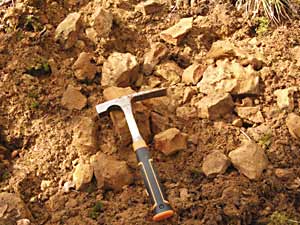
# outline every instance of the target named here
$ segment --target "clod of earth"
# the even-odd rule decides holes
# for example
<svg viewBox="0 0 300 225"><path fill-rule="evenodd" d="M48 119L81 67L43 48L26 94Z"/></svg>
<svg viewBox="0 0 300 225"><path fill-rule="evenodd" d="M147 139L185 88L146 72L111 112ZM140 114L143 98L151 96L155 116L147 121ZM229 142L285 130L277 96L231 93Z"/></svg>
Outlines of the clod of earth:
<svg viewBox="0 0 300 225"><path fill-rule="evenodd" d="M103 187L106 189L111 189L115 191L119 191L123 188L121 187L131 184L133 181L133 177L125 161L120 161L106 155L100 152L96 153L98 154L93 155L90 159L91 164L93 168L95 177L96 177L98 187Z"/></svg>
<svg viewBox="0 0 300 225"><path fill-rule="evenodd" d="M260 110L260 107L258 106L254 106L256 107L236 107L235 110L239 117L240 117L250 123L262 123L264 122L264 118Z"/></svg>
<svg viewBox="0 0 300 225"><path fill-rule="evenodd" d="M76 42L78 39L78 35L80 27L80 13L77 13L75 12L70 14L57 26L55 33L55 41L59 42L64 48L64 49L68 49L74 46Z"/></svg>
<svg viewBox="0 0 300 225"><path fill-rule="evenodd" d="M86 105L87 103L87 99L78 89L71 85L68 85L67 89L63 94L61 101L62 106L70 110L75 109L79 110L83 109Z"/></svg>
<svg viewBox="0 0 300 225"><path fill-rule="evenodd" d="M168 49L165 44L158 42L156 42L151 44L150 49L146 52L144 56L143 71L146 75L150 75L155 67L168 53Z"/></svg>
<svg viewBox="0 0 300 225"><path fill-rule="evenodd" d="M74 172L73 175L73 181L75 185L75 189L78 190L82 190L86 188L88 186L92 179L93 175L93 169L90 163L88 163L80 162L76 167Z"/></svg>
<svg viewBox="0 0 300 225"><path fill-rule="evenodd" d="M226 170L230 164L230 161L226 155L219 151L214 151L208 155L204 158L203 163L202 169L203 173L207 176L226 173L225 172Z"/></svg>
<svg viewBox="0 0 300 225"><path fill-rule="evenodd" d="M291 113L287 116L286 123L286 124L291 135L293 137L297 139L300 139L300 116L295 113Z"/></svg>
<svg viewBox="0 0 300 225"><path fill-rule="evenodd" d="M183 71L183 69L176 64L176 62L168 60L156 66L155 75L163 77L166 80L171 84L176 84L180 82Z"/></svg>
<svg viewBox="0 0 300 225"><path fill-rule="evenodd" d="M196 85L202 77L203 74L206 68L203 66L197 63L191 65L185 69L182 75L182 81L187 84L191 84Z"/></svg>
<svg viewBox="0 0 300 225"><path fill-rule="evenodd" d="M248 142L244 142L241 146L234 150L229 153L229 157L232 163L239 171L239 172L243 174L250 179L259 179L261 176L263 171L267 168L268 164L268 160L263 149L258 145L254 142L250 141L246 141Z"/></svg>
<svg viewBox="0 0 300 225"><path fill-rule="evenodd" d="M75 72L75 75L78 80L90 80L94 79L95 75L97 71L97 67L93 62L92 64L93 56L91 53L81 52L83 53L80 53L72 68Z"/></svg>
<svg viewBox="0 0 300 225"><path fill-rule="evenodd" d="M110 86L126 87L131 85L135 83L138 79L140 75L138 72L139 68L139 65L135 56L129 53L125 53L113 52L104 63L102 69L102 76L101 85L105 87Z"/></svg>
<svg viewBox="0 0 300 225"><path fill-rule="evenodd" d="M280 109L286 109L289 111L293 111L294 107L294 96L293 98L294 93L299 89L296 87L289 87L291 88L279 89L274 92L275 96L276 94L277 100L277 104Z"/></svg>
<svg viewBox="0 0 300 225"><path fill-rule="evenodd" d="M179 45L184 38L187 33L192 29L193 23L193 18L191 17L187 18L185 18L181 19L178 23L171 27L166 30L165 30L160 33L160 37L165 41L171 44L175 45Z"/></svg>
<svg viewBox="0 0 300 225"><path fill-rule="evenodd" d="M147 0L147 1L139 3L139 4L135 6L135 11L143 13L144 16L158 12L162 10L162 8L164 5L161 1L157 0Z"/></svg>
<svg viewBox="0 0 300 225"><path fill-rule="evenodd" d="M164 131L154 136L154 145L155 149L160 151L164 154L166 155L170 155L187 148L187 134L181 132L176 128L171 128L169 129Z"/></svg>
<svg viewBox="0 0 300 225"><path fill-rule="evenodd" d="M90 24L92 29L94 29L97 34L98 37L107 37L111 31L112 27L113 20L113 16L110 11L106 10L105 9L101 7L97 7L95 10L94 14L92 16Z"/></svg>

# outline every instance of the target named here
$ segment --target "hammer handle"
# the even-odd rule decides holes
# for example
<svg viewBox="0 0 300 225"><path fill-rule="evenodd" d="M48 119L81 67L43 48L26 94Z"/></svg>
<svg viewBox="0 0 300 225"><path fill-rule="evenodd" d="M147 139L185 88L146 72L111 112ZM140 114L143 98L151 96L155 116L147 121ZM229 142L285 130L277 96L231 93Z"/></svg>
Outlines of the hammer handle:
<svg viewBox="0 0 300 225"><path fill-rule="evenodd" d="M153 209L154 213L153 219L154 221L158 221L171 217L174 213L169 203L166 199L166 195L163 191L162 186L157 175L155 170L153 166L153 161L150 157L150 155L148 147L144 146L145 147L140 147L136 149L135 150L139 166L140 166L144 182L147 192L150 197L153 204L152 211Z"/></svg>

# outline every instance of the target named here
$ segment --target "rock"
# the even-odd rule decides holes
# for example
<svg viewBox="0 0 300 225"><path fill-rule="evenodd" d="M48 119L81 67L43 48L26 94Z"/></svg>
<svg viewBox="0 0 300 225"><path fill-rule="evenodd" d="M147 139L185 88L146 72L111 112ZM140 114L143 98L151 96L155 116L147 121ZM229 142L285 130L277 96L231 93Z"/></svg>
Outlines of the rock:
<svg viewBox="0 0 300 225"><path fill-rule="evenodd" d="M164 131L154 136L154 148L160 151L166 155L170 155L174 153L187 148L187 135L183 133L182 133L176 128L171 128L169 129Z"/></svg>
<svg viewBox="0 0 300 225"><path fill-rule="evenodd" d="M292 177L294 173L293 170L294 169L284 168L286 169L280 168L276 168L274 172L276 176L277 177L281 179L287 179Z"/></svg>
<svg viewBox="0 0 300 225"><path fill-rule="evenodd" d="M139 76L138 69L139 71L139 65L135 56L129 53L124 53L114 52L108 57L107 61L104 62L102 70L102 76L101 85L104 86L113 86L124 87L129 86L133 84L138 80Z"/></svg>
<svg viewBox="0 0 300 225"><path fill-rule="evenodd" d="M87 156L91 155L95 153L97 149L97 127L95 122L92 118L88 117L80 117L73 130L73 137L72 146L76 149L79 156Z"/></svg>
<svg viewBox="0 0 300 225"><path fill-rule="evenodd" d="M182 81L185 83L190 84L190 83L194 85L198 83L202 76L204 72L205 68L201 65L196 63L191 65L185 69L182 75Z"/></svg>
<svg viewBox="0 0 300 225"><path fill-rule="evenodd" d="M211 48L208 53L207 52L206 58L215 60L223 58L233 57L236 55L235 51L235 47L230 41L224 40L218 40L212 44Z"/></svg>
<svg viewBox="0 0 300 225"><path fill-rule="evenodd" d="M189 106L179 106L181 107L177 107L176 111L176 115L177 117L182 119L185 120L189 120L193 118L196 118L198 116L197 109L195 107Z"/></svg>
<svg viewBox="0 0 300 225"><path fill-rule="evenodd" d="M207 94L218 92L226 93L230 93L234 95L252 94L255 95L259 94L259 77L257 72L253 70L252 66L244 67L239 64L235 62L221 61L216 61L217 66L212 65L208 66L204 73L201 81L196 85L200 88L200 92Z"/></svg>
<svg viewBox="0 0 300 225"><path fill-rule="evenodd" d="M208 155L204 158L203 163L202 170L206 176L207 176L226 173L225 172L226 170L230 164L230 162L226 155L219 151L214 151Z"/></svg>
<svg viewBox="0 0 300 225"><path fill-rule="evenodd" d="M300 139L300 116L298 116L298 115L294 113L290 113L287 117L286 122L286 124L291 135L293 137L297 139Z"/></svg>
<svg viewBox="0 0 300 225"><path fill-rule="evenodd" d="M254 107L236 107L235 110L238 116L247 121L251 123L262 123L264 122L264 118L260 110L260 107L258 106Z"/></svg>
<svg viewBox="0 0 300 225"><path fill-rule="evenodd" d="M212 120L218 119L219 118L232 111L234 106L234 103L230 94L226 93L225 94L221 93L215 93L204 97L198 102L194 105L198 108L198 116L201 118L206 118Z"/></svg>
<svg viewBox="0 0 300 225"><path fill-rule="evenodd" d="M151 112L151 131L155 134L159 133L165 130L169 127L169 118L166 116L164 116L156 112Z"/></svg>
<svg viewBox="0 0 300 225"><path fill-rule="evenodd" d="M90 80L94 79L95 75L97 71L97 67L93 62L92 64L93 55L89 53L83 52L81 52L77 60L75 62L73 66L73 70L75 71L75 75L77 79L82 80Z"/></svg>
<svg viewBox="0 0 300 225"><path fill-rule="evenodd" d="M165 41L171 44L175 45L179 45L180 43L183 39L186 34L192 29L193 23L193 18L191 17L187 18L185 18L181 19L178 23L173 26L162 32L161 31L160 37Z"/></svg>
<svg viewBox="0 0 300 225"><path fill-rule="evenodd" d="M247 129L247 132L253 139L254 140L258 142L264 137L270 136L269 137L273 136L272 135L272 131L271 129L268 125L264 124L262 124L260 125L255 127L251 127Z"/></svg>
<svg viewBox="0 0 300 225"><path fill-rule="evenodd" d="M158 42L154 42L156 43L152 43L150 49L145 53L144 57L143 70L146 75L150 75L152 72L154 68L168 53L168 49L165 44Z"/></svg>
<svg viewBox="0 0 300 225"><path fill-rule="evenodd" d="M64 48L64 49L68 49L74 46L76 42L78 39L78 35L80 27L80 13L77 13L75 12L70 14L57 26L55 33L55 41L59 42Z"/></svg>
<svg viewBox="0 0 300 225"><path fill-rule="evenodd" d="M80 110L84 108L86 106L87 102L87 98L76 88L71 85L68 85L67 89L64 93L61 102L62 106L70 110L75 109Z"/></svg>
<svg viewBox="0 0 300 225"><path fill-rule="evenodd" d="M194 95L197 94L197 90L194 88L190 87L186 87L184 90L183 94L182 101L183 104L191 100Z"/></svg>
<svg viewBox="0 0 300 225"><path fill-rule="evenodd" d="M144 16L158 12L162 10L162 6L165 5L159 0L147 0L147 1L139 3L135 8L135 11L143 13Z"/></svg>
<svg viewBox="0 0 300 225"><path fill-rule="evenodd" d="M243 123L242 119L238 118L236 119L234 119L232 123L232 125L238 127L242 127Z"/></svg>
<svg viewBox="0 0 300 225"><path fill-rule="evenodd" d="M180 82L183 71L183 69L178 66L174 61L166 61L156 67L155 75L163 77L164 79L168 81L172 84L175 84Z"/></svg>
<svg viewBox="0 0 300 225"><path fill-rule="evenodd" d="M241 146L234 150L229 153L229 157L232 163L239 171L239 172L243 174L250 179L259 179L263 171L267 168L268 164L268 160L263 149L258 145L254 142L250 141L248 141L244 143Z"/></svg>
<svg viewBox="0 0 300 225"><path fill-rule="evenodd" d="M134 115L140 131L142 135L146 142L148 142L151 136L150 123L150 113L147 107L145 107L141 102L137 102L133 104L133 107ZM112 120L114 127L115 132L117 133L119 137L121 142L124 146L129 144L131 141L131 136L130 132L128 128L127 122L123 113L123 112L120 111L110 112L110 116ZM109 87L103 91L103 93L105 100L109 100L120 97L126 95L134 93L134 91L129 87L127 88Z"/></svg>
<svg viewBox="0 0 300 225"><path fill-rule="evenodd" d="M97 7L95 10L95 11L91 18L91 26L95 31L96 32L98 37L107 37L111 31L112 27L113 19L113 15L107 10L101 7Z"/></svg>
<svg viewBox="0 0 300 225"><path fill-rule="evenodd" d="M43 192L44 191L50 187L52 183L52 181L48 180L43 180L42 179L40 188Z"/></svg>
<svg viewBox="0 0 300 225"><path fill-rule="evenodd" d="M280 109L286 109L290 111L293 111L294 107L294 100L293 95L296 90L297 92L297 87L290 87L292 88L280 89L275 91L274 94L276 95L277 99L277 104Z"/></svg>
<svg viewBox="0 0 300 225"><path fill-rule="evenodd" d="M296 59L297 65L298 66L300 66L300 46L296 46L292 51L295 61Z"/></svg>
<svg viewBox="0 0 300 225"><path fill-rule="evenodd" d="M96 153L98 154L92 156L90 160L92 167L93 165L94 174L96 178L98 187L102 187L102 186L106 189L111 189L115 191L119 191L121 190L123 186L131 184L133 181L133 177L125 161L119 161L112 158L100 152Z"/></svg>
<svg viewBox="0 0 300 225"><path fill-rule="evenodd" d="M74 189L75 187L75 186L74 182L66 181L68 182L65 182L62 189L64 193L69 193L71 189Z"/></svg>
<svg viewBox="0 0 300 225"><path fill-rule="evenodd" d="M31 223L29 219L21 219L17 221L17 225L30 225Z"/></svg>
<svg viewBox="0 0 300 225"><path fill-rule="evenodd" d="M87 37L88 38L95 44L97 44L98 40L98 35L95 29L93 28L87 28L85 31L85 33Z"/></svg>
<svg viewBox="0 0 300 225"><path fill-rule="evenodd" d="M89 163L85 163L81 162L76 166L74 173L73 174L73 181L75 184L75 189L78 190L82 190L86 188L91 181L93 176L93 168Z"/></svg>

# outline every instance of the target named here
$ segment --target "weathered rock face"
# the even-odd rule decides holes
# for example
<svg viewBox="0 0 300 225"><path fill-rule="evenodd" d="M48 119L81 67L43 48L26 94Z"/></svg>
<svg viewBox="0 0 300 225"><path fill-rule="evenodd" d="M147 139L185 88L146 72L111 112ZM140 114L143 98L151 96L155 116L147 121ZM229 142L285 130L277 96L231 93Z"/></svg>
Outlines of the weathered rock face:
<svg viewBox="0 0 300 225"><path fill-rule="evenodd" d="M226 155L219 151L214 151L208 155L204 158L202 169L202 170L206 176L207 176L226 173L225 172L226 170L230 164L230 160L228 159Z"/></svg>
<svg viewBox="0 0 300 225"><path fill-rule="evenodd" d="M98 37L104 37L108 36L111 31L113 19L113 15L107 10L101 7L97 7L95 10L94 14L92 15L91 24L92 29L94 29L97 34Z"/></svg>
<svg viewBox="0 0 300 225"><path fill-rule="evenodd" d="M90 160L92 166L94 171L94 174L96 178L98 187L103 187L106 189L111 189L115 191L119 191L121 190L123 186L131 184L133 181L133 177L125 161L119 161L105 155L105 154L98 152L97 154L92 156Z"/></svg>
<svg viewBox="0 0 300 225"><path fill-rule="evenodd" d="M183 39L186 34L192 29L193 23L193 18L191 17L187 18L185 18L181 19L178 23L173 26L162 32L161 31L160 37L165 41L171 44L175 45L179 45L180 43Z"/></svg>
<svg viewBox="0 0 300 225"><path fill-rule="evenodd" d="M184 83L196 85L198 83L202 76L204 72L205 68L201 65L196 63L197 64L192 64L192 65L185 69L182 75L182 80Z"/></svg>
<svg viewBox="0 0 300 225"><path fill-rule="evenodd" d="M87 102L87 98L76 88L71 85L68 85L67 89L64 93L61 102L62 106L70 110L75 109L80 110L84 108L86 106Z"/></svg>
<svg viewBox="0 0 300 225"><path fill-rule="evenodd" d="M77 59L72 67L75 72L75 75L77 79L82 80L90 80L94 79L95 75L97 71L97 67L93 62L92 64L93 55L90 53L82 52Z"/></svg>
<svg viewBox="0 0 300 225"><path fill-rule="evenodd" d="M182 133L176 128L171 128L158 134L154 136L154 148L160 151L166 155L170 155L180 150L186 149L187 147L187 135L183 133Z"/></svg>
<svg viewBox="0 0 300 225"><path fill-rule="evenodd" d="M84 163L82 162L77 165L75 170L73 174L73 181L75 184L76 191L77 190L82 190L87 187L90 182L91 182L93 175L93 170L92 166L88 163Z"/></svg>
<svg viewBox="0 0 300 225"><path fill-rule="evenodd" d="M274 94L276 95L277 99L277 104L280 109L286 109L290 111L293 111L294 107L294 100L293 95L296 90L297 92L297 87L290 87L292 88L280 89L275 91Z"/></svg>
<svg viewBox="0 0 300 225"><path fill-rule="evenodd" d="M146 141L147 143L149 140L151 135L150 124L150 113L148 109L140 102L136 102L138 103L134 103L133 108L135 118L142 136ZM130 132L128 128L127 122L123 113L123 112L120 111L110 112L110 116L113 122L115 132L117 133L121 141L122 145L128 145L131 141L131 136ZM134 92L131 88L127 88L109 87L104 90L103 93L105 100L109 100L120 97L126 95L134 93Z"/></svg>
<svg viewBox="0 0 300 225"><path fill-rule="evenodd" d="M238 95L245 94L259 94L259 77L256 73L251 66L245 67L241 66L239 63L233 62L221 61L217 61L217 66L216 67L212 65L208 66L203 75L202 80L197 84L200 88L200 92L207 94L218 92L227 93Z"/></svg>
<svg viewBox="0 0 300 225"><path fill-rule="evenodd" d="M153 43L152 42L150 49L145 53L144 58L143 70L146 75L150 75L152 72L155 66L167 55L168 51L167 47L163 43L157 42Z"/></svg>
<svg viewBox="0 0 300 225"><path fill-rule="evenodd" d="M80 27L80 13L76 13L76 12L70 14L57 26L55 33L55 41L57 41L66 49L68 49L74 46L74 45L78 39L78 34Z"/></svg>
<svg viewBox="0 0 300 225"><path fill-rule="evenodd" d="M79 121L76 125L73 130L73 138L72 145L77 151L79 156L87 156L95 153L97 148L97 128L96 124L91 118L87 117L80 117Z"/></svg>
<svg viewBox="0 0 300 225"><path fill-rule="evenodd" d="M162 10L163 3L161 1L157 0L147 0L147 1L139 3L135 8L135 11L143 13L144 16L158 12L161 10Z"/></svg>
<svg viewBox="0 0 300 225"><path fill-rule="evenodd" d="M262 123L264 122L264 118L260 110L260 107L258 106L254 107L236 107L235 110L238 115L238 116L251 123Z"/></svg>
<svg viewBox="0 0 300 225"><path fill-rule="evenodd" d="M258 145L255 142L249 141L241 145L241 146L234 150L229 153L229 157L232 163L239 171L239 172L243 174L250 179L259 179L263 171L267 168L268 164L268 160L263 149Z"/></svg>
<svg viewBox="0 0 300 225"><path fill-rule="evenodd" d="M155 74L162 77L166 80L172 84L175 84L180 82L183 71L183 69L178 66L174 61L166 61L161 64L159 64L156 68Z"/></svg>
<svg viewBox="0 0 300 225"><path fill-rule="evenodd" d="M139 65L137 61L135 56L129 53L124 53L114 52L108 57L107 61L104 62L102 70L102 76L101 85L104 86L112 86L125 87L135 83L138 80L139 76L138 69L139 71Z"/></svg>
<svg viewBox="0 0 300 225"><path fill-rule="evenodd" d="M234 104L230 94L226 93L227 94L221 93L214 93L203 98L197 103L195 105L198 109L198 113L199 117L203 118L207 118L213 120L217 119L230 112L233 110Z"/></svg>
<svg viewBox="0 0 300 225"><path fill-rule="evenodd" d="M286 124L290 133L294 138L299 139L300 139L300 116L298 116L298 115L294 113L290 113L287 118L286 120Z"/></svg>

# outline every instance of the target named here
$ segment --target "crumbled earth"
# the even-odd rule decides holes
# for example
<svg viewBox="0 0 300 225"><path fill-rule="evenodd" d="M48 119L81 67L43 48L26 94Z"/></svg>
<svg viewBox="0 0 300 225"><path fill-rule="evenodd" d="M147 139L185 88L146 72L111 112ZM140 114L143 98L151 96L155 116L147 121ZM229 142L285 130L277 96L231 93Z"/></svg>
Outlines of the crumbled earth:
<svg viewBox="0 0 300 225"><path fill-rule="evenodd" d="M300 20L296 17L282 26L271 24L262 26L263 17L259 13L260 20L247 18L243 11L238 11L231 1L177 1L167 0L163 1L113 0L74 1L0 0L0 225L100 225L123 225L182 224L187 225L210 224L297 224L300 220L300 45ZM95 106L107 100L126 94L160 87L168 87L168 95L134 104L133 108L137 123L148 145L156 168L175 215L167 220L157 223L152 222L152 204L147 196L134 151L131 145L131 137L122 112L115 112L105 115L97 115ZM183 8L179 2L194 3Z"/></svg>

